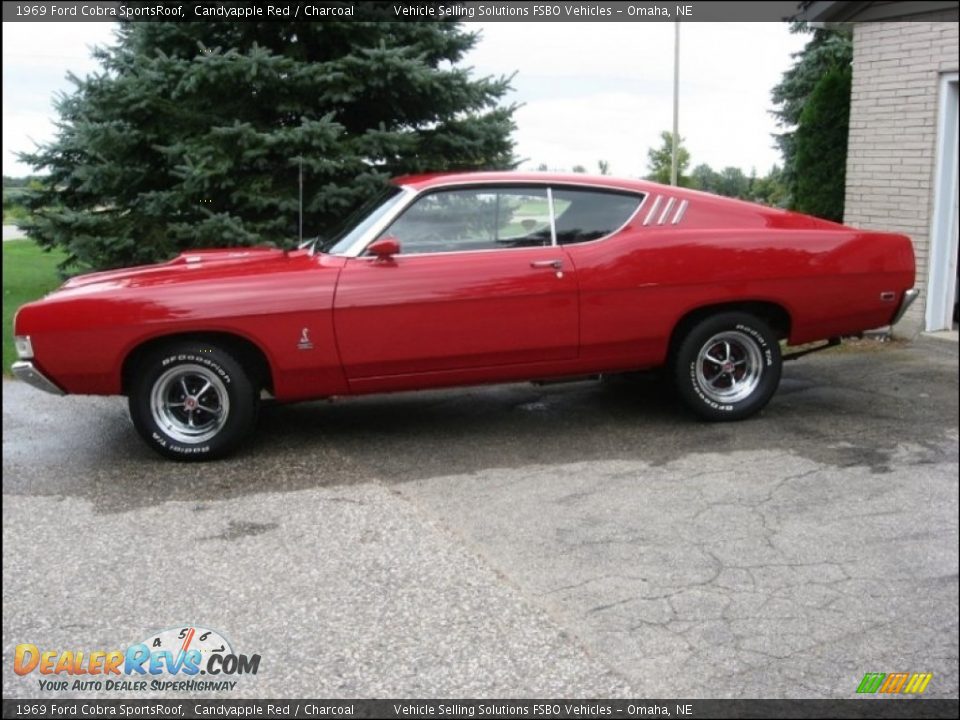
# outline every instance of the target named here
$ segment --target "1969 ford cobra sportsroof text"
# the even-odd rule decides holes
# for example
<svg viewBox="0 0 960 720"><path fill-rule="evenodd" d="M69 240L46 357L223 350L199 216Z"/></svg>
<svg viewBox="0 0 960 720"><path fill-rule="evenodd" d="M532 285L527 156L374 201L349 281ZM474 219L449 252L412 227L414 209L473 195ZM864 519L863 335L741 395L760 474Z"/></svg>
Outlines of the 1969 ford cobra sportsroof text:
<svg viewBox="0 0 960 720"><path fill-rule="evenodd" d="M794 344L833 339L895 322L914 298L915 264L911 241L902 235L863 231L807 216L649 182L579 175L472 173L402 177L358 212L340 233L296 251L261 248L193 251L162 264L77 276L46 297L21 308L15 320L18 377L52 393L127 394L134 425L149 445L172 459L209 459L229 453L254 428L262 390L283 402L332 396L583 375L667 366L686 405L710 420L739 420L766 406L780 382L782 339Z"/></svg>

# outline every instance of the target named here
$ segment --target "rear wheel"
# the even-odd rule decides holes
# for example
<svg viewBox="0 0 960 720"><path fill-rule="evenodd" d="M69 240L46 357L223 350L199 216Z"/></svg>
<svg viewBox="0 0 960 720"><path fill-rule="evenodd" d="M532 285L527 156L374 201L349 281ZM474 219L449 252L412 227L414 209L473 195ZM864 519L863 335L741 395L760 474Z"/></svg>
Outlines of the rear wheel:
<svg viewBox="0 0 960 720"><path fill-rule="evenodd" d="M165 457L181 460L207 460L221 457L231 452L253 430L259 405L258 390L241 364L222 348L200 342L187 342L168 345L148 355L139 363L129 397L130 414L136 429L150 447Z"/></svg>
<svg viewBox="0 0 960 720"><path fill-rule="evenodd" d="M743 419L759 411L767 404L779 385L782 361L777 337L765 322L747 313L727 312L709 317L695 325L682 340L674 356L674 375L678 391L687 406L703 418L718 421Z"/></svg>

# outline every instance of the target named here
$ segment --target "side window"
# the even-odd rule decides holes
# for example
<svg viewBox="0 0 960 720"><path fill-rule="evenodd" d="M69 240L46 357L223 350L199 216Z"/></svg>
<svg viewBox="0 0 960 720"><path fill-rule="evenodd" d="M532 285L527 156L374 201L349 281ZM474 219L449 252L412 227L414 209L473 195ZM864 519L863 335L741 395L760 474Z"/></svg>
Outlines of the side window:
<svg viewBox="0 0 960 720"><path fill-rule="evenodd" d="M643 199L640 195L610 191L555 188L553 192L556 221L557 241L561 244L570 244L590 241L609 235L625 224L636 211Z"/></svg>
<svg viewBox="0 0 960 720"><path fill-rule="evenodd" d="M551 244L549 206L545 188L526 188L522 187L496 188L486 187L439 191L422 197L401 215L381 236L394 236L400 241L402 255L414 254L542 246Z"/></svg>

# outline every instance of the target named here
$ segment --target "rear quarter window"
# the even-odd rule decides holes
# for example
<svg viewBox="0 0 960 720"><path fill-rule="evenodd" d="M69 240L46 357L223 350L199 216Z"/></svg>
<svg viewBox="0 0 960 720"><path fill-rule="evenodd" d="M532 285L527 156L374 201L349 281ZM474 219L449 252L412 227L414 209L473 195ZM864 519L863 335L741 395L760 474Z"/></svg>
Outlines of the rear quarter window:
<svg viewBox="0 0 960 720"><path fill-rule="evenodd" d="M555 188L553 195L557 242L561 244L573 244L591 241L610 235L624 225L636 212L643 200L643 195L602 190L573 189Z"/></svg>

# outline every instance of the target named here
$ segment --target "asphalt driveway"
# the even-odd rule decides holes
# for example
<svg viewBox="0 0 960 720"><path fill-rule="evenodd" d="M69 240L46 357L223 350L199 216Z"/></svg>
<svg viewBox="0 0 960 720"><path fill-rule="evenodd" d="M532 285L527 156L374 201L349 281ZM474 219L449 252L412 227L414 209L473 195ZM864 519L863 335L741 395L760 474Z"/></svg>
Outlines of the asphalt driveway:
<svg viewBox="0 0 960 720"><path fill-rule="evenodd" d="M258 675L243 677L221 697L531 696L712 697L852 697L864 672L933 672L926 696L956 698L958 691L958 366L956 344L889 345L870 341L788 363L779 393L761 417L743 423L712 425L692 420L654 377L541 387L522 385L365 398L265 409L257 438L234 459L201 466L161 461L138 441L120 399L46 396L12 380L3 382L3 696L92 697L99 693L40 691L36 675L10 673L17 643L62 650L122 649L159 629L190 623L223 631L237 651L263 657Z"/></svg>

